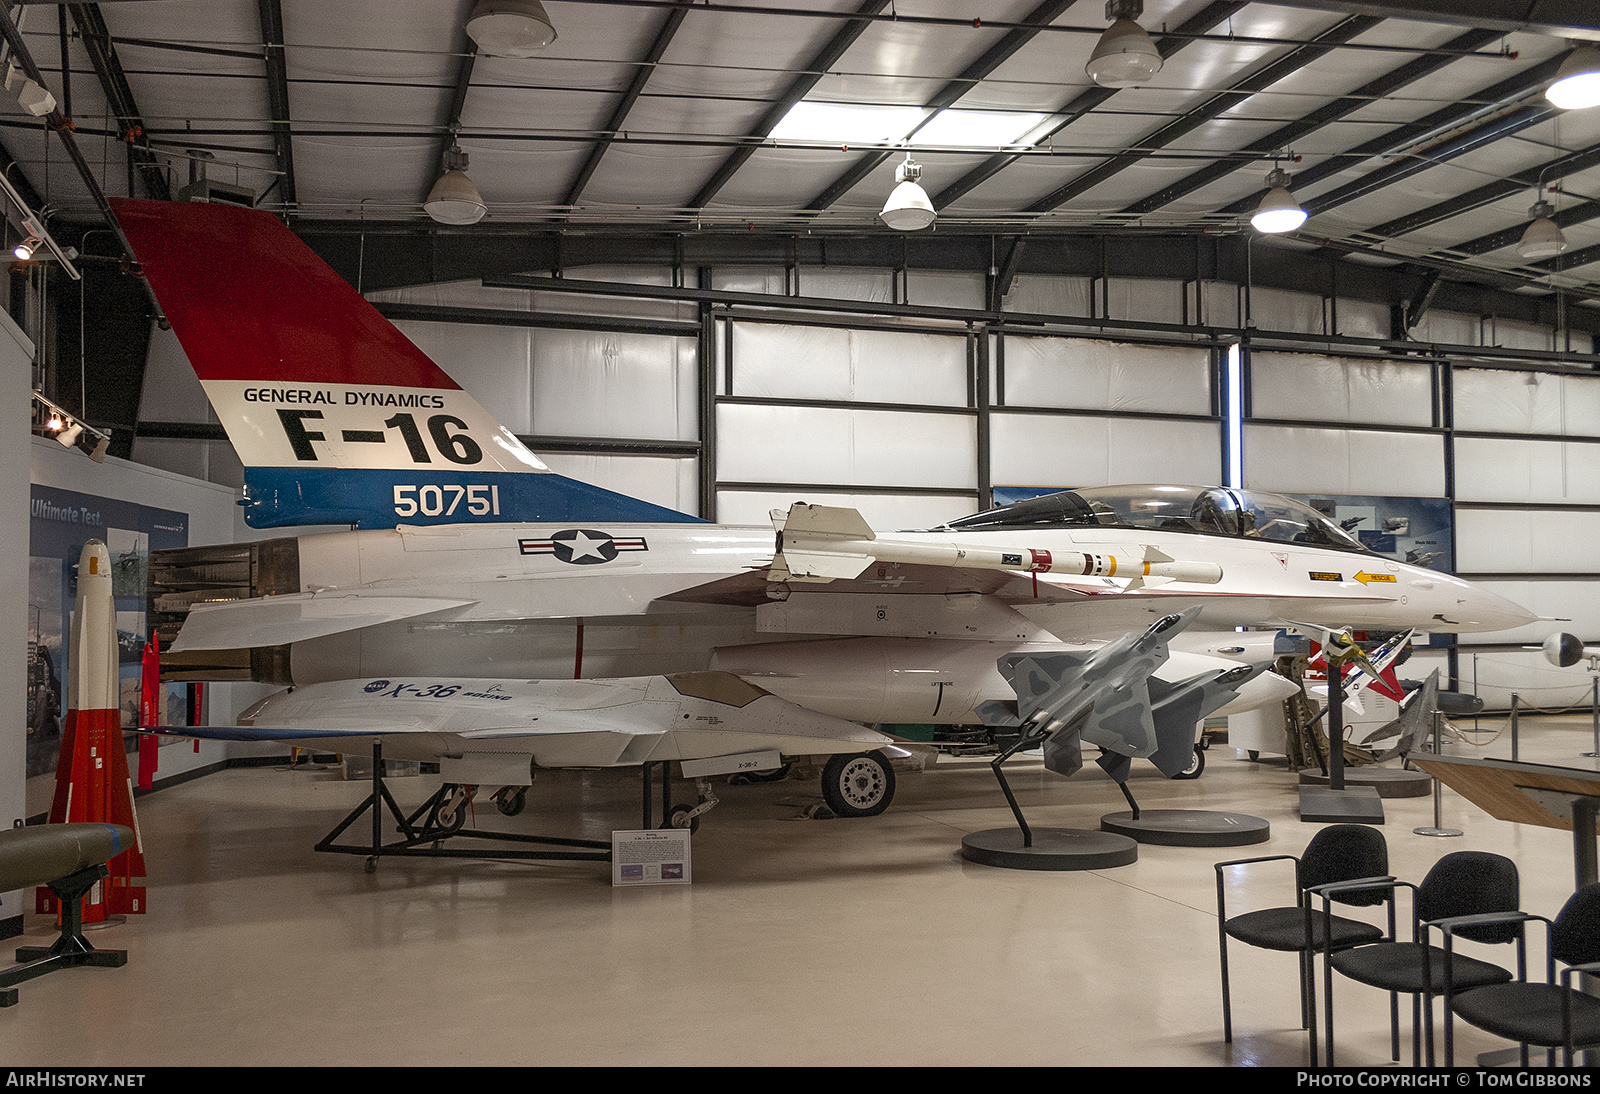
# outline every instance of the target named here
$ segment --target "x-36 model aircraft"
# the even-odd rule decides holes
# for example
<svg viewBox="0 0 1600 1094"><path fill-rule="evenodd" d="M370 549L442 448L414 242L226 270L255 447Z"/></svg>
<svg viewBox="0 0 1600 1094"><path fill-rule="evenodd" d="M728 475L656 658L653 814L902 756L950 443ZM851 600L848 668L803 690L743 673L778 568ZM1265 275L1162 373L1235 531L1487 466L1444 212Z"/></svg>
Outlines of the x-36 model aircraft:
<svg viewBox="0 0 1600 1094"><path fill-rule="evenodd" d="M1122 671L1088 655L1179 612L1212 632L1168 632L1142 672L1176 721L1272 703L1292 687L1275 675L1235 671L1271 659L1271 633L1233 633L1232 626L1295 621L1396 631L1498 630L1531 620L1520 607L1462 580L1382 559L1306 506L1268 494L1195 486L1089 488L1017 503L920 532L875 533L855 511L797 504L767 528L716 526L554 474L270 214L220 205L117 201L116 214L246 469L245 518L254 527L340 523L354 530L163 554L152 567L155 610L187 615L172 655L196 676L236 674L296 687L263 701L231 735L280 740L383 734L387 756L460 761L494 758L486 784L533 766L608 766L663 759L720 760L725 770L799 756L830 757L823 791L838 813L866 816L886 807L894 783L877 734L856 723L1018 724L1087 664L1118 680ZM1183 749L1130 744L1131 755L1186 755ZM1013 680L1028 676L1022 707Z"/></svg>

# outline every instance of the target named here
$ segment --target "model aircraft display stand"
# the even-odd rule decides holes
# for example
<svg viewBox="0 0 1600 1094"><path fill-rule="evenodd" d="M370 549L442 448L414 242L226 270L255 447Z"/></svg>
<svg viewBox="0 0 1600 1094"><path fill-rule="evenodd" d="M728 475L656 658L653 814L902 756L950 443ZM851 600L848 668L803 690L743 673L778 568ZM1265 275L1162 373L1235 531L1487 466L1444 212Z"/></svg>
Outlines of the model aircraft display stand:
<svg viewBox="0 0 1600 1094"><path fill-rule="evenodd" d="M962 839L962 858L978 864L1003 868L1054 871L1097 870L1132 864L1138 857L1138 843L1129 837L1109 832L1061 828L1032 828L1027 822L1003 773L1002 764L1017 752L1041 745L1049 734L1038 733L1023 736L991 761L991 766L1017 822L1018 828L997 828L970 833Z"/></svg>
<svg viewBox="0 0 1600 1094"><path fill-rule="evenodd" d="M1263 817L1223 811L1169 809L1110 812L1101 818L1101 830L1129 837L1140 843L1171 846L1208 847L1242 846L1265 842L1270 839L1270 824Z"/></svg>
<svg viewBox="0 0 1600 1094"><path fill-rule="evenodd" d="M1305 822L1322 823L1362 823L1380 825L1386 821L1380 793L1373 786L1347 786L1343 754L1343 664L1331 647L1328 651L1328 754L1327 761L1329 784L1325 786L1300 785L1300 819Z"/></svg>
<svg viewBox="0 0 1600 1094"><path fill-rule="evenodd" d="M400 809L384 782L381 742L375 739L372 751L372 792L314 847L314 851L367 856L366 872L374 872L381 856L483 859L515 859L549 861L611 861L610 842L575 838L551 837L465 829L466 801L455 801L457 786L446 783L408 817ZM444 847L445 840L467 838L491 841L540 845L540 849L534 850ZM371 844L339 844L334 841L369 811L371 815ZM385 807L396 824L402 838L384 843L382 827Z"/></svg>
<svg viewBox="0 0 1600 1094"><path fill-rule="evenodd" d="M1423 797L1431 793L1433 780L1424 773L1409 769L1372 765L1344 771L1346 787L1371 787L1383 799ZM1331 775L1308 769L1299 772L1299 783L1303 786L1330 786Z"/></svg>

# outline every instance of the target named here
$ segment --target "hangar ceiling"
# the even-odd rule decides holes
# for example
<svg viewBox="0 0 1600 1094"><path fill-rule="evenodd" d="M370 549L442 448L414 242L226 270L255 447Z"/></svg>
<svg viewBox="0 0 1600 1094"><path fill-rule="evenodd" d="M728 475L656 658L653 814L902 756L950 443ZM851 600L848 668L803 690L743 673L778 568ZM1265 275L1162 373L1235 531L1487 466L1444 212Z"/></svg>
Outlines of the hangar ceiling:
<svg viewBox="0 0 1600 1094"><path fill-rule="evenodd" d="M1600 8L1583 0L1405 0L1384 4L1331 1L1147 0L1141 19L1166 61L1147 87L1099 88L1083 68L1107 20L1100 0L772 0L547 0L559 39L532 59L480 56L463 28L472 0L107 0L103 4L9 4L11 15L105 192L164 197L187 182L192 151L212 154L211 178L248 187L334 259L350 227L410 234L486 255L471 239L491 236L647 243L641 256L744 232L717 253L783 239L790 252L840 235L867 249L906 244L875 221L908 145L938 212L942 248L1005 255L1012 240L1089 234L1169 239L1242 237L1274 163L1285 167L1310 218L1300 230L1255 247L1255 261L1290 282L1306 251L1349 268L1346 279L1402 274L1412 297L1446 286L1591 305L1600 294L1600 110L1560 112L1542 94L1574 39L1600 39ZM45 126L4 96L0 124L8 177L63 219L97 217L97 204ZM474 228L440 231L420 210L455 131L490 215ZM1513 249L1540 194L1554 204L1569 247L1554 259L1526 261ZM1151 276L1186 276L1168 266L1188 251L1147 241L1137 253Z"/></svg>

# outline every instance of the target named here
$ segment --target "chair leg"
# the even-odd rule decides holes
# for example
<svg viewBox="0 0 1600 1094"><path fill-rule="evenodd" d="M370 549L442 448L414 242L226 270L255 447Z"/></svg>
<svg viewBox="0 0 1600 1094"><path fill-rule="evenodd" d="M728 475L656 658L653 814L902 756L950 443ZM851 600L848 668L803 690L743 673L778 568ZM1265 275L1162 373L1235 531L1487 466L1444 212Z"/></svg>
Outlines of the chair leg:
<svg viewBox="0 0 1600 1094"><path fill-rule="evenodd" d="M1424 1035L1426 1047L1426 1064L1430 1067L1435 1066L1435 1042L1433 1014L1433 997L1425 992L1422 997L1424 1012Z"/></svg>
<svg viewBox="0 0 1600 1094"><path fill-rule="evenodd" d="M1525 1069L1530 1066L1530 1061L1529 1046L1526 1042L1520 1044L1520 1066Z"/></svg>
<svg viewBox="0 0 1600 1094"><path fill-rule="evenodd" d="M1232 1040L1230 989L1226 932L1219 931L1219 938L1224 1036L1224 1041L1231 1044Z"/></svg>
<svg viewBox="0 0 1600 1094"><path fill-rule="evenodd" d="M1319 1051L1316 1006L1315 952L1307 950L1305 956L1305 979L1303 983L1303 989L1306 1008L1310 1066L1317 1067L1319 1062ZM1330 975L1325 966L1324 975Z"/></svg>
<svg viewBox="0 0 1600 1094"><path fill-rule="evenodd" d="M1414 1067L1420 1067L1422 1063L1421 1032L1421 997L1413 994L1412 1033L1412 1063Z"/></svg>
<svg viewBox="0 0 1600 1094"><path fill-rule="evenodd" d="M1398 1063L1400 1059L1400 1046L1398 1022L1398 992L1390 992L1391 1029L1391 1060Z"/></svg>
<svg viewBox="0 0 1600 1094"><path fill-rule="evenodd" d="M1332 1068L1334 1064L1333 985L1333 970L1325 957L1324 968L1324 999L1325 1021L1324 1049L1327 1067Z"/></svg>

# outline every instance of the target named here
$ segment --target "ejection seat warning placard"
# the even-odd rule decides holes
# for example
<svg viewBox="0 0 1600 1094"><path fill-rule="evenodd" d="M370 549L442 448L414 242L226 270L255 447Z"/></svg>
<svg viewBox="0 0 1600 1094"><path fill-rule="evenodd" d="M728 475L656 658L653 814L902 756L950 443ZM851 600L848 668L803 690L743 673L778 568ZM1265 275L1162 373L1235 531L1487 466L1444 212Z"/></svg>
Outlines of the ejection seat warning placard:
<svg viewBox="0 0 1600 1094"><path fill-rule="evenodd" d="M686 829L613 831L613 886L687 884L691 883L690 832Z"/></svg>

